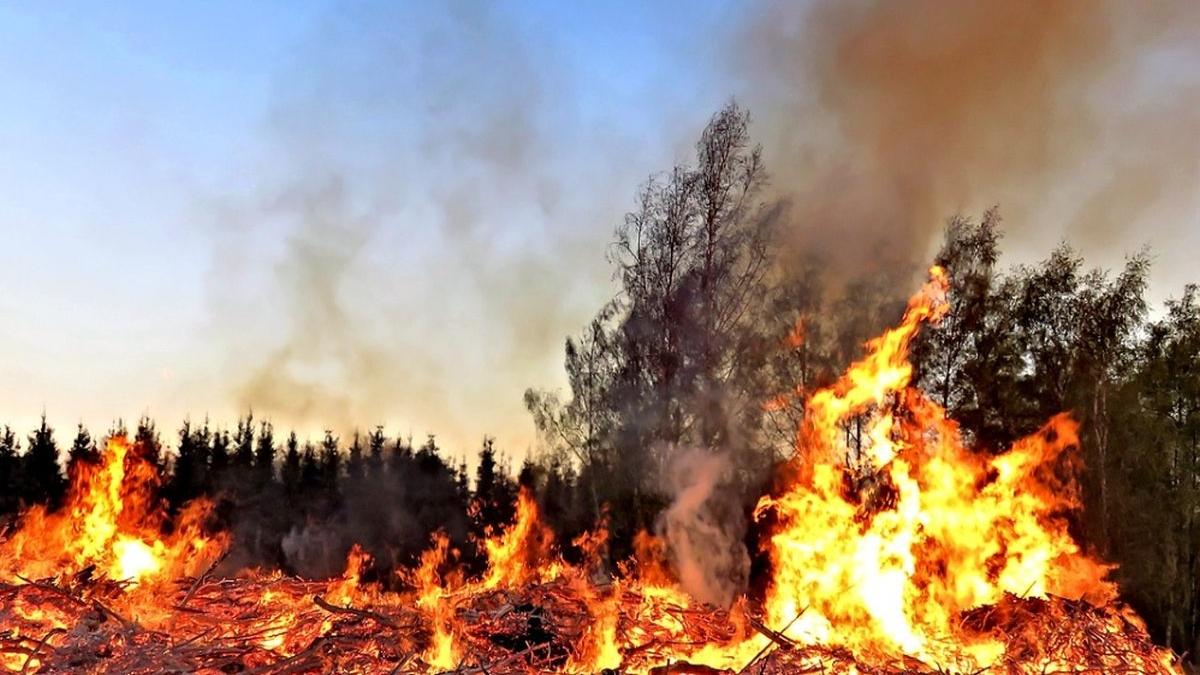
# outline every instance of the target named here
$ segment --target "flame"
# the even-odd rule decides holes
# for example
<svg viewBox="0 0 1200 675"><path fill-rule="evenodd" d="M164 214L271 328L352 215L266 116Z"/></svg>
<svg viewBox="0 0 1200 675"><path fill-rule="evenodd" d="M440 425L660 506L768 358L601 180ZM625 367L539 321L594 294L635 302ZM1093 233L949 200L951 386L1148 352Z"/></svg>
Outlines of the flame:
<svg viewBox="0 0 1200 675"><path fill-rule="evenodd" d="M1003 649L997 642L958 630L955 620L965 610L996 602L1006 593L1040 598L1049 594L1111 599L1115 587L1103 578L1109 569L1085 557L1068 533L1063 513L1078 506L1074 485L1054 479L1053 464L1077 443L1077 425L1064 414L1051 419L1041 431L1016 443L1008 452L988 459L969 452L958 429L941 408L909 385L913 373L907 350L921 323L937 321L947 310L944 270L934 267L929 282L910 301L900 325L868 343L868 353L832 385L809 398L794 457L796 479L781 494L761 499L755 517L773 516L776 525L767 545L774 569L765 609L771 625L790 626L785 635L802 643L846 647L858 654L895 658L909 656L933 663L962 659L964 648L980 668L989 665ZM848 430L850 423L861 424L861 445L850 444Z"/></svg>
<svg viewBox="0 0 1200 675"><path fill-rule="evenodd" d="M457 620L449 594L449 585L444 583L438 569L446 562L450 539L443 533L437 533L434 538L434 545L422 554L419 566L413 574L413 579L417 592L417 605L426 615L431 628L430 645L423 656L426 663L441 670L452 670L458 667L463 654L457 635Z"/></svg>
<svg viewBox="0 0 1200 675"><path fill-rule="evenodd" d="M516 587L533 579L552 579L561 571L561 567L548 555L553 542L552 532L541 522L537 503L533 496L526 488L522 486L517 497L515 522L499 535L485 539L484 546L488 562L487 572L482 581L482 588L487 589Z"/></svg>
<svg viewBox="0 0 1200 675"><path fill-rule="evenodd" d="M181 512L169 537L160 533L165 517L162 508L150 501L151 487L158 481L155 467L135 453L124 436L108 440L100 466L81 465L72 476L66 506L57 513L47 513L43 507L35 507L23 514L18 529L0 544L0 572L11 578L42 578L94 567L105 577L133 585L168 580L194 572L225 547L225 536L208 537L201 526L211 507L206 500L196 500Z"/></svg>

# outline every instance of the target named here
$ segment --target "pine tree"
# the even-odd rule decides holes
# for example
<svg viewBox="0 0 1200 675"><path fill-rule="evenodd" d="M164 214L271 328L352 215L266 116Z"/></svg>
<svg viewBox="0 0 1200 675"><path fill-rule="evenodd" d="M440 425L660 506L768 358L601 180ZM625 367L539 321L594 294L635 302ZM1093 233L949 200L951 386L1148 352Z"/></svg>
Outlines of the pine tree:
<svg viewBox="0 0 1200 675"><path fill-rule="evenodd" d="M458 498L465 503L469 502L471 496L470 487L470 478L465 457L460 459L456 474L456 490Z"/></svg>
<svg viewBox="0 0 1200 675"><path fill-rule="evenodd" d="M222 480L230 461L229 453L230 439L228 432L224 430L212 433L211 453L210 460L210 474L213 481L218 482Z"/></svg>
<svg viewBox="0 0 1200 675"><path fill-rule="evenodd" d="M254 454L254 433L252 413L248 413L244 418L239 418L233 439L234 452L232 459L232 464L235 468L238 476L243 476L253 466Z"/></svg>
<svg viewBox="0 0 1200 675"><path fill-rule="evenodd" d="M45 503L52 509L57 507L61 502L65 493L66 483L59 464L58 449L53 437L53 429L48 426L44 413L40 425L28 438L28 449L22 460L22 495L27 503Z"/></svg>
<svg viewBox="0 0 1200 675"><path fill-rule="evenodd" d="M335 492L340 475L342 460L338 444L339 440L330 430L326 430L321 446L320 465L321 479L324 486L331 492Z"/></svg>
<svg viewBox="0 0 1200 675"><path fill-rule="evenodd" d="M286 442L286 450L281 470L281 481L287 493L292 494L299 492L301 484L302 464L302 458L297 437L293 430L289 435Z"/></svg>
<svg viewBox="0 0 1200 675"><path fill-rule="evenodd" d="M134 450L137 455L154 466L159 476L165 475L166 464L162 451L161 441L154 422L147 416L143 415L139 420L134 439Z"/></svg>
<svg viewBox="0 0 1200 675"><path fill-rule="evenodd" d="M197 469L198 453L195 444L195 434L191 428L190 421L185 419L179 431L179 442L173 469L166 492L168 500L172 507L177 508L198 495L200 484Z"/></svg>
<svg viewBox="0 0 1200 675"><path fill-rule="evenodd" d="M195 485L197 491L203 491L210 485L212 477L211 464L212 456L213 434L209 425L209 421L206 417L203 425L193 432L192 446L196 452L195 469Z"/></svg>
<svg viewBox="0 0 1200 675"><path fill-rule="evenodd" d="M260 426L255 453L254 462L261 484L265 484L274 479L274 465L276 450L273 437L273 427L269 421L263 421Z"/></svg>
<svg viewBox="0 0 1200 675"><path fill-rule="evenodd" d="M384 453L386 441L382 426L377 426L373 432L368 436L369 446L369 453L367 461L369 475L378 476L382 475L384 467Z"/></svg>
<svg viewBox="0 0 1200 675"><path fill-rule="evenodd" d="M322 486L322 472L317 452L311 442L305 441L302 451L299 492L304 493L314 492Z"/></svg>
<svg viewBox="0 0 1200 675"><path fill-rule="evenodd" d="M347 480L349 484L354 485L361 484L365 474L365 463L363 449L361 443L360 434L356 431L353 436L353 440L348 452L346 466Z"/></svg>
<svg viewBox="0 0 1200 675"><path fill-rule="evenodd" d="M95 441L83 424L79 423L77 427L77 433L68 454L67 471L67 476L73 476L78 467L88 465L94 466L100 463L101 456Z"/></svg>
<svg viewBox="0 0 1200 675"><path fill-rule="evenodd" d="M14 432L6 425L0 433L0 515L15 513L19 507L19 490L22 483L21 478L21 459L18 454L19 448L19 443Z"/></svg>
<svg viewBox="0 0 1200 675"><path fill-rule="evenodd" d="M486 528L511 521L514 511L513 506L516 495L516 490L504 467L500 464L494 445L494 439L485 437L480 453L480 462L476 472L475 498L478 516L476 526L478 535L485 534Z"/></svg>

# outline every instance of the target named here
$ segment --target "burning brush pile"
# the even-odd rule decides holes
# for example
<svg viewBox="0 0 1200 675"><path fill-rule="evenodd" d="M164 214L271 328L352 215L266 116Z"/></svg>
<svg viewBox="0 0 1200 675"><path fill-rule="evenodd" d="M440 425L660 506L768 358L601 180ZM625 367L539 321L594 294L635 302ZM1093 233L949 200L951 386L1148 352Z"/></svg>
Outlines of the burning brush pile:
<svg viewBox="0 0 1200 675"><path fill-rule="evenodd" d="M482 543L489 565L481 576L465 577L446 538L438 537L402 581L407 592L386 591L361 580L368 556L354 549L340 579L308 581L254 569L223 579L214 574L230 541L202 527L210 504L198 501L170 520L144 497L154 474L118 439L109 443L103 465L74 474L67 505L56 513L28 510L0 544L0 666L13 672L488 673L530 672L779 673L1180 672L1174 655L1151 644L1142 622L1118 601L1106 567L1084 555L1068 531L1068 515L1078 507L1070 466L1077 425L1062 415L1000 455L970 453L954 423L922 393L909 387L908 345L922 323L938 320L946 308L944 275L935 267L931 280L911 301L901 324L868 344L868 353L831 386L810 396L785 486L760 500L754 516L765 531L772 576L761 602L742 598L726 609L702 605L678 588L661 558L641 556L613 576L596 564L569 565L560 558L531 496L521 493L514 524ZM574 543L598 562L607 538L602 528ZM646 536L647 551L664 546ZM857 442L848 443L853 419Z"/></svg>

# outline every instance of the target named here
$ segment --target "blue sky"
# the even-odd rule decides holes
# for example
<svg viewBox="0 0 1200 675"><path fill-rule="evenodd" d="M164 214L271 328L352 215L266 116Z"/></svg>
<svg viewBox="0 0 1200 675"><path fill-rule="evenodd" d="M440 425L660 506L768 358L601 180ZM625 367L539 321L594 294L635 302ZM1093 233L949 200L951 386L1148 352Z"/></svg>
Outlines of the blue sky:
<svg viewBox="0 0 1200 675"><path fill-rule="evenodd" d="M247 406L303 431L385 423L391 433L437 433L453 454L472 452L485 432L518 455L532 444L532 428L520 400L526 386L560 386L562 337L577 330L614 291L603 248L642 179L684 158L704 121L733 95L752 106L773 167L796 160L791 147L771 143L795 112L761 90L770 77L799 78L804 64L785 63L765 75L741 54L752 11L740 3L334 3L293 1L244 3L0 3L0 415L24 429L44 410L62 427L81 420L99 432L114 418L151 414L171 428L186 414L229 422ZM1187 245L1200 246L1195 194L1157 214L1162 229L1131 226L1088 253L1105 265L1147 241L1161 251L1155 291L1162 298L1196 276L1185 269ZM1153 107L1166 93L1195 92L1195 48L1147 52L1100 91L1122 91L1125 108ZM1007 243L1013 260L1037 259L1065 232L1033 222ZM1031 199L1030 214L1064 212L1076 197L1071 185L1048 185ZM1093 182L1105 181L1102 142L1088 159ZM979 194L984 206L1001 198Z"/></svg>

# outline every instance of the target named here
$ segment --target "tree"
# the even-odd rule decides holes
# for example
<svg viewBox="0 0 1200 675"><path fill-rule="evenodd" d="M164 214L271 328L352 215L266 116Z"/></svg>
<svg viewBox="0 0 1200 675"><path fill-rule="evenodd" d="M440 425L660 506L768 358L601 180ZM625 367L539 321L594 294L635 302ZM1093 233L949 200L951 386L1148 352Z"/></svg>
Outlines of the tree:
<svg viewBox="0 0 1200 675"><path fill-rule="evenodd" d="M331 430L326 430L321 448L320 463L321 480L323 484L330 493L336 493L338 481L340 477L342 464L338 437L334 436Z"/></svg>
<svg viewBox="0 0 1200 675"><path fill-rule="evenodd" d="M210 470L210 482L215 485L220 483L230 462L229 450L230 446L230 437L227 430L222 430L211 433Z"/></svg>
<svg viewBox="0 0 1200 675"><path fill-rule="evenodd" d="M19 455L19 442L11 428L6 425L0 433L0 515L16 513L20 503L19 496L22 483L21 476L21 459Z"/></svg>
<svg viewBox="0 0 1200 675"><path fill-rule="evenodd" d="M61 503L66 491L66 483L59 464L58 449L53 437L53 430L48 424L43 413L40 425L28 438L28 448L22 459L22 472L21 495L26 502L47 504L50 509L57 508Z"/></svg>
<svg viewBox="0 0 1200 675"><path fill-rule="evenodd" d="M485 437L480 453L476 476L474 496L476 507L476 535L483 535L486 529L511 521L513 514L513 504L516 497L516 487L499 465L494 447L494 439Z"/></svg>
<svg viewBox="0 0 1200 675"><path fill-rule="evenodd" d="M166 496L172 508L177 509L200 494L203 486L203 469L200 465L201 457L198 445L198 434L192 428L190 420L185 419L178 433L179 441L172 473L166 489Z"/></svg>
<svg viewBox="0 0 1200 675"><path fill-rule="evenodd" d="M382 426L377 426L368 437L369 452L367 460L367 469L369 474L373 476L379 476L383 473L385 461L384 456L386 441Z"/></svg>
<svg viewBox="0 0 1200 675"><path fill-rule="evenodd" d="M366 463L364 457L360 434L356 431L354 434L352 443L348 451L346 466L347 480L350 484L361 484L364 478L366 471Z"/></svg>
<svg viewBox="0 0 1200 675"><path fill-rule="evenodd" d="M281 470L281 481L287 494L295 494L301 489L302 459L296 434L293 430L289 434L285 444L286 449Z"/></svg>
<svg viewBox="0 0 1200 675"><path fill-rule="evenodd" d="M245 417L238 420L233 438L233 444L234 450L231 464L237 469L237 476L242 477L254 466L254 444L255 438L252 413L248 413Z"/></svg>
<svg viewBox="0 0 1200 675"><path fill-rule="evenodd" d="M992 207L978 223L961 216L954 217L947 224L944 242L935 261L945 269L949 280L948 312L936 325L924 328L914 341L913 354L916 365L915 382L960 423L980 449L999 452L1010 445L1029 427L1016 423L1027 416L1017 409L1021 395L1017 385L1025 364L1014 311L1014 298L1019 295L1020 276L1003 277L995 268L999 255L998 242L1002 236L998 209Z"/></svg>
<svg viewBox="0 0 1200 675"><path fill-rule="evenodd" d="M322 468L316 450L310 441L304 441L301 462L299 489L300 493L314 492L322 486Z"/></svg>
<svg viewBox="0 0 1200 675"><path fill-rule="evenodd" d="M94 440L83 424L79 423L77 427L77 433L68 452L67 471L68 476L73 476L80 466L95 466L100 464L101 456Z"/></svg>
<svg viewBox="0 0 1200 675"><path fill-rule="evenodd" d="M1111 473L1110 498L1121 516L1111 521L1111 554L1118 564L1117 573L1123 597L1131 601L1148 623L1157 638L1181 652L1195 648L1200 636L1200 511L1200 290L1188 285L1180 299L1168 301L1165 316L1147 327L1127 376L1111 389L1110 422Z"/></svg>
<svg viewBox="0 0 1200 675"><path fill-rule="evenodd" d="M157 476L161 477L166 474L166 461L162 451L161 441L155 425L154 421L144 414L139 419L134 438L133 451L137 456L153 466Z"/></svg>
<svg viewBox="0 0 1200 675"><path fill-rule="evenodd" d="M269 421L263 420L260 425L254 457L254 465L259 478L259 484L264 485L274 479L274 467L276 451L273 434L273 426Z"/></svg>

